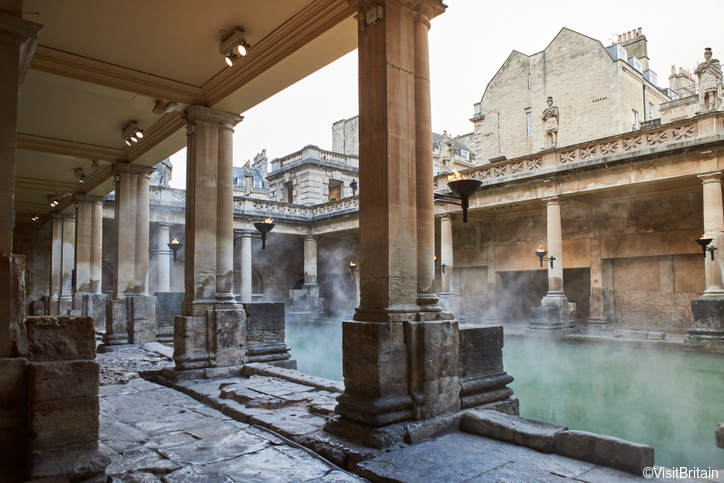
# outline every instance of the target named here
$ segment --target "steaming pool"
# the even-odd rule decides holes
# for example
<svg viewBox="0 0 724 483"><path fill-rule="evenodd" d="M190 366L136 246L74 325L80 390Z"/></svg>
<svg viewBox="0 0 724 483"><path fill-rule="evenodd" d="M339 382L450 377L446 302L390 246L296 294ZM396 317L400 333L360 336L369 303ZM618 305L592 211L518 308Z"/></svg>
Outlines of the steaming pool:
<svg viewBox="0 0 724 483"><path fill-rule="evenodd" d="M724 357L698 353L686 353L678 349L633 348L610 344L583 344L527 340L516 337L505 337L504 366L507 373L515 377L515 381L510 385L519 399L521 416L567 426L572 429L596 432L650 445L655 449L655 464L668 467L680 466L719 469L724 468L724 451L714 444L714 432L718 423L724 422ZM340 321L319 323L287 322L286 332L287 342L301 372L338 381L342 381L342 329Z"/></svg>

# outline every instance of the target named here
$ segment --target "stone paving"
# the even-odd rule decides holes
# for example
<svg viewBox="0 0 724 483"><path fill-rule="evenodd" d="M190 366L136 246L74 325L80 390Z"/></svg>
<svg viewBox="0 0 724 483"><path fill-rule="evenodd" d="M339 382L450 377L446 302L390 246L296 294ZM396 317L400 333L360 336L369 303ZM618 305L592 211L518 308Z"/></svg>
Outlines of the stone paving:
<svg viewBox="0 0 724 483"><path fill-rule="evenodd" d="M457 431L414 444L400 444L383 451L363 447L324 432L321 427L332 416L336 398L342 390L342 384L258 363L247 368L245 376L172 382L177 390L134 377L130 372L117 381L128 383L101 386L101 441L113 460L106 473L110 482L254 482L259 481L302 482L306 481L337 482L366 481L359 476L375 482L552 482L575 481L594 483L660 481L694 481L683 479L647 479L601 466ZM99 357L103 364L114 360L112 367L141 368L159 366L152 360L158 356L137 347L127 351L135 362L128 365L119 364L120 352L111 358ZM357 476L344 470L353 470Z"/></svg>

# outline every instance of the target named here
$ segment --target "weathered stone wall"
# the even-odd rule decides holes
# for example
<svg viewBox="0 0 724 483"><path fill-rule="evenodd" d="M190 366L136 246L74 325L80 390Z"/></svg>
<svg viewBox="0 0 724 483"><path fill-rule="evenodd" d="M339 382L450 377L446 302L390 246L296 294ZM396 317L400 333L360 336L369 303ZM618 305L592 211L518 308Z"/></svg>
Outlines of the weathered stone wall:
<svg viewBox="0 0 724 483"><path fill-rule="evenodd" d="M272 232L267 235L266 249L261 250L261 240L256 238L252 239L252 265L262 276L263 302L286 302L289 297L289 290L294 289L296 283L304 278L303 259L303 237L276 233Z"/></svg>
<svg viewBox="0 0 724 483"><path fill-rule="evenodd" d="M17 222L13 233L13 248L14 254L25 256L26 269L25 278L25 315L33 315L31 308L33 302L42 301L44 296L48 296L50 289L50 269L51 263L50 258L51 252L50 221L44 224L29 222Z"/></svg>
<svg viewBox="0 0 724 483"><path fill-rule="evenodd" d="M352 118L335 122L332 126L332 151L339 153L348 154L358 156L359 152L359 115Z"/></svg>

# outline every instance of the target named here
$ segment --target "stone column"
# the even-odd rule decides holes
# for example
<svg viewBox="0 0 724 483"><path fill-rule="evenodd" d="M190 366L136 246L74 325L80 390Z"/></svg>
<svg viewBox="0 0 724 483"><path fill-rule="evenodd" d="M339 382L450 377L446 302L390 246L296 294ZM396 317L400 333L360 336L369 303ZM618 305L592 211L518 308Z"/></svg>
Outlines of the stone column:
<svg viewBox="0 0 724 483"><path fill-rule="evenodd" d="M61 279L61 289L59 301L59 307L60 315L66 315L73 307L73 273L75 266L74 260L75 256L75 218L71 215L63 215L62 246Z"/></svg>
<svg viewBox="0 0 724 483"><path fill-rule="evenodd" d="M138 174L136 178L137 183L136 192L136 219L135 242L135 260L134 283L134 293L140 295L148 295L149 255L149 184L150 176L154 169L148 170L139 170Z"/></svg>
<svg viewBox="0 0 724 483"><path fill-rule="evenodd" d="M359 122L360 198L359 230L361 301L353 321L343 323L343 359L345 391L338 399L336 410L342 417L327 424L325 429L336 434L358 434L365 444L380 447L390 442L371 429L410 418L421 419L459 408L457 369L458 341L456 321L421 322L418 301L418 262L416 145L415 140L417 114L415 104L416 49L415 16L431 17L444 11L444 6L439 0L394 0L378 1L371 5L357 0L350 0L350 4L359 12L360 28L358 32L359 60ZM449 385L441 373L447 373L454 384Z"/></svg>
<svg viewBox="0 0 724 483"><path fill-rule="evenodd" d="M439 312L442 308L437 305L439 299L433 290L435 274L435 262L434 173L432 155L432 130L428 33L432 11L429 5L418 5L414 21L414 61L415 83L414 87L415 107L415 160L416 182L417 234L417 302L423 311Z"/></svg>
<svg viewBox="0 0 724 483"><path fill-rule="evenodd" d="M553 267L548 261L548 291L541 301L541 307L531 308L531 317L529 329L534 330L552 330L570 327L568 305L568 301L563 289L563 269L562 234L560 208L560 200L558 196L544 199L547 210L547 257L554 257Z"/></svg>
<svg viewBox="0 0 724 483"><path fill-rule="evenodd" d="M241 244L241 283L240 298L242 303L252 303L252 238L253 236L251 232L244 232L240 240Z"/></svg>
<svg viewBox="0 0 724 483"><path fill-rule="evenodd" d="M497 286L497 276L495 254L495 246L494 244L487 247L487 267L486 271L488 303L487 310L487 318L488 322L497 321L499 317L497 310L497 302L496 298Z"/></svg>
<svg viewBox="0 0 724 483"><path fill-rule="evenodd" d="M724 290L722 282L722 270L724 266L724 208L722 204L722 175L720 171L698 175L703 184L703 215L704 233L713 239L709 246L717 247L712 261L709 251L705 257L705 282L706 288L700 300L691 300L692 316L692 328L688 330L688 337L684 342L684 349L702 350L724 352Z"/></svg>
<svg viewBox="0 0 724 483"><path fill-rule="evenodd" d="M714 172L697 176L703 181L703 207L704 233L713 239L710 245L718 248L712 261L709 253L705 259L705 281L706 288L702 299L724 299L724 290L722 282L722 270L724 266L724 214L722 200L722 172Z"/></svg>
<svg viewBox="0 0 724 483"><path fill-rule="evenodd" d="M51 257L49 301L49 315L60 315L59 302L61 292L62 276L63 221L63 215L56 213L51 213Z"/></svg>
<svg viewBox="0 0 724 483"><path fill-rule="evenodd" d="M233 300L233 170L231 162L233 127L243 119L237 115L200 106L191 106L184 114L187 125L187 171L185 245L185 296L181 316L177 316L174 323L174 357L177 369L182 370L235 365L243 362L244 350L243 326L245 318L243 308Z"/></svg>
<svg viewBox="0 0 724 483"><path fill-rule="evenodd" d="M158 226L157 241L158 249L159 251L157 255L157 292L170 292L170 262L172 255L171 256L167 253L169 249L167 245L171 242L170 235L170 229L171 223L160 222Z"/></svg>
<svg viewBox="0 0 724 483"><path fill-rule="evenodd" d="M452 221L450 215L445 215L441 217L441 276L442 283L441 286L441 293L449 296L452 291L451 282L454 264L453 255ZM443 268L442 268L444 264L444 273L442 272Z"/></svg>
<svg viewBox="0 0 724 483"><path fill-rule="evenodd" d="M157 340L157 297L148 296L149 223L149 178L155 169L126 163L117 163L112 166L115 183L115 215L116 235L115 239L113 292L112 299L107 303L105 345L116 345L129 343L140 344Z"/></svg>
<svg viewBox="0 0 724 483"><path fill-rule="evenodd" d="M590 262L590 284L591 290L590 297L588 325L589 329L600 330L606 328L606 320L604 316L604 299L603 290L604 292L603 270L601 257L600 238L593 238L589 240Z"/></svg>
<svg viewBox="0 0 724 483"><path fill-rule="evenodd" d="M304 284L317 284L317 244L315 236L305 236L304 241Z"/></svg>
<svg viewBox="0 0 724 483"><path fill-rule="evenodd" d="M92 317L97 331L104 332L106 325L105 321L106 309L105 297L100 291L102 254L102 198L94 196L82 195L73 195L76 211L75 250L74 258L76 278L75 291L73 295L73 310L80 311L80 315Z"/></svg>

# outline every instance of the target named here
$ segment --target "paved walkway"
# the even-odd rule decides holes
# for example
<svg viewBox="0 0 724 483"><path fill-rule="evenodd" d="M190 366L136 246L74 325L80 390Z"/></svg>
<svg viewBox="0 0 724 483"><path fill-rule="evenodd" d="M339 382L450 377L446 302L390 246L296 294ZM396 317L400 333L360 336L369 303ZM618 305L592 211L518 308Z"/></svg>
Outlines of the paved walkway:
<svg viewBox="0 0 724 483"><path fill-rule="evenodd" d="M357 482L366 480L340 469L336 464L374 482L514 483L575 481L593 483L661 481L692 481L686 480L646 479L608 468L556 455L546 454L527 448L457 431L412 445L400 444L385 451L364 448L324 432L321 427L332 414L336 397L341 389L339 383L303 375L298 372L258 365L255 376L180 382L174 384L180 391L135 377L129 372L120 380L128 383L101 386L101 440L111 454L113 463L106 469L111 482L317 482ZM136 347L127 354L141 367L146 367L142 350ZM99 357L101 363L113 361L118 368L118 353L110 359ZM697 480L724 482L723 473L718 480Z"/></svg>

